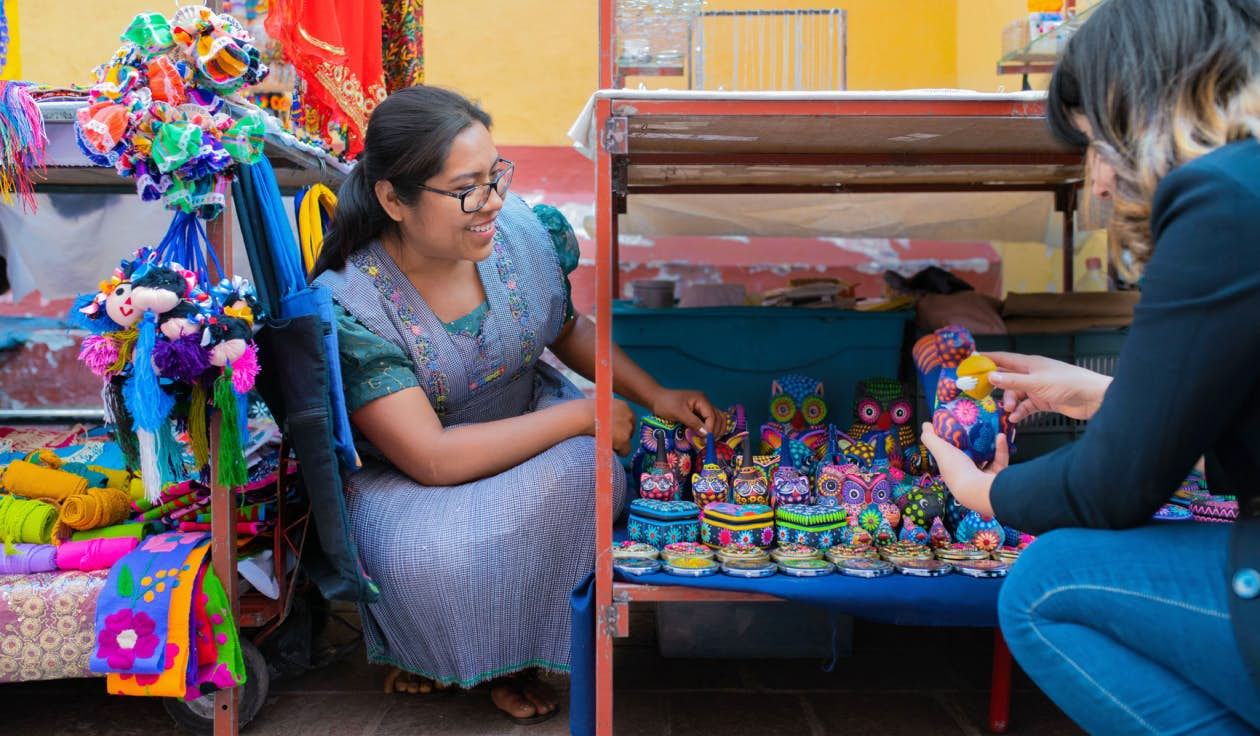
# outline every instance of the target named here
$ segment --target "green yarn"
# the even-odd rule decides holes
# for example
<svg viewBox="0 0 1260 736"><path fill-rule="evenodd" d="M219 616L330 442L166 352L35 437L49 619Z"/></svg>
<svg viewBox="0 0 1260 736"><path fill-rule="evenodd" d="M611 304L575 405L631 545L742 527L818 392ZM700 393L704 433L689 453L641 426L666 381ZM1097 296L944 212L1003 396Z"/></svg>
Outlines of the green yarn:
<svg viewBox="0 0 1260 736"><path fill-rule="evenodd" d="M218 454L218 483L233 489L242 486L247 482L247 472L243 450L240 422L239 403L232 381L232 368L229 363L214 384L214 404L221 414Z"/></svg>
<svg viewBox="0 0 1260 736"><path fill-rule="evenodd" d="M197 469L206 467L209 461L209 454L207 420L207 392L199 380L193 384L189 401L188 432Z"/></svg>
<svg viewBox="0 0 1260 736"><path fill-rule="evenodd" d="M39 501L18 499L10 495L4 495L0 500L0 533L3 537L5 554L16 554L16 543L51 544L54 525L57 519L57 508Z"/></svg>

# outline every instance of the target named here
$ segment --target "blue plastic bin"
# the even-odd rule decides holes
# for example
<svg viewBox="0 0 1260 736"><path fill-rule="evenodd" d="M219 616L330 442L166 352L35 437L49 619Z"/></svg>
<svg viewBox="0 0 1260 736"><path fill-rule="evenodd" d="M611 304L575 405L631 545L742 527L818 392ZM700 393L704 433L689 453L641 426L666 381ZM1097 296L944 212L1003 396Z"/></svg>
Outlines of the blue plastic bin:
<svg viewBox="0 0 1260 736"><path fill-rule="evenodd" d="M911 311L869 313L852 311L775 307L731 307L640 309L623 300L613 304L613 339L641 366L667 387L702 389L719 409L741 402L747 411L750 426L756 427L767 420L771 380L783 374L796 373L822 380L832 420L844 427L850 423L853 392L857 381L876 376L898 377L909 323L914 319Z"/></svg>

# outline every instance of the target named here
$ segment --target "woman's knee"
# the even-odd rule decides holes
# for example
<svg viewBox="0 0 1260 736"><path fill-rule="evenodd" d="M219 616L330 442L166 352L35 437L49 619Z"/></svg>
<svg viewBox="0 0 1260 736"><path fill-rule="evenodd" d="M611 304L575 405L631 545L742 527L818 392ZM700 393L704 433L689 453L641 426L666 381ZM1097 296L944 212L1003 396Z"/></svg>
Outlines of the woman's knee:
<svg viewBox="0 0 1260 736"><path fill-rule="evenodd" d="M1080 554L1082 547L1081 535L1086 530L1062 529L1053 531L1039 537L1023 551L1003 583L998 600L999 621L1003 630L1008 632L1029 622L1035 611L1038 602L1061 581L1058 573L1065 569L1065 562Z"/></svg>

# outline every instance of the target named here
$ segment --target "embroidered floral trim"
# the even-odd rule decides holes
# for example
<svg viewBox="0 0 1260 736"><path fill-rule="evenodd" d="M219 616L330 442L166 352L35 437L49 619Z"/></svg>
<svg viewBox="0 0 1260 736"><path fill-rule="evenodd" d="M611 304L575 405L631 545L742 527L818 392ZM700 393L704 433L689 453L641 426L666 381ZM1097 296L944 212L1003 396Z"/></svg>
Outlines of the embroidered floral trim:
<svg viewBox="0 0 1260 736"><path fill-rule="evenodd" d="M404 302L400 293L384 272L379 261L368 250L360 250L349 258L357 268L371 278L378 292L392 303L400 320L413 337L413 351L417 363L425 375L424 383L437 415L443 418L446 408L446 403L450 394L448 377L439 368L436 351L430 341L425 338L417 316Z"/></svg>
<svg viewBox="0 0 1260 736"><path fill-rule="evenodd" d="M514 321L518 323L521 329L522 367L513 377L514 379L531 366L540 353L537 334L529 322L526 302L519 290L520 286L518 272L502 241L500 234L496 230L494 250L496 258L496 268L500 279L506 288L509 311Z"/></svg>

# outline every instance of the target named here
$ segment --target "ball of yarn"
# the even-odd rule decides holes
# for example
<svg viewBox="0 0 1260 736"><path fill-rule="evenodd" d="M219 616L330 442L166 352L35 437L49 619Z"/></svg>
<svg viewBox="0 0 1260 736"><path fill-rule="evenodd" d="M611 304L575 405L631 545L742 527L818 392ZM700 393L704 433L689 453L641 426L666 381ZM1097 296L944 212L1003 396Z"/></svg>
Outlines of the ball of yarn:
<svg viewBox="0 0 1260 736"><path fill-rule="evenodd" d="M62 504L58 522L76 530L89 530L120 523L126 520L129 514L130 500L126 493L112 488L91 488L87 493L69 497Z"/></svg>

